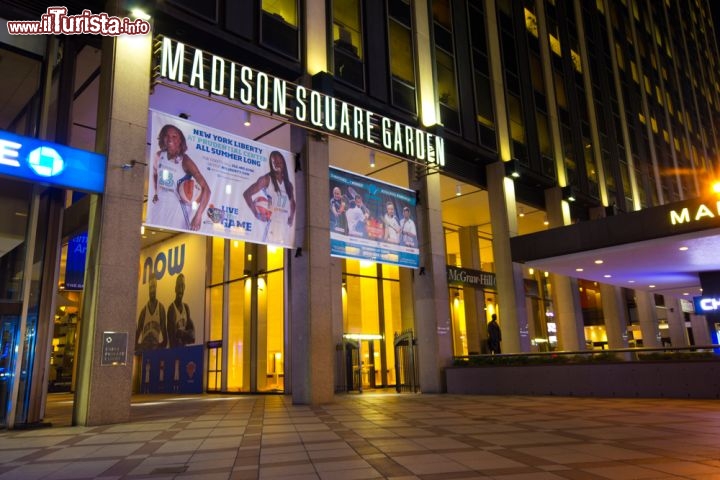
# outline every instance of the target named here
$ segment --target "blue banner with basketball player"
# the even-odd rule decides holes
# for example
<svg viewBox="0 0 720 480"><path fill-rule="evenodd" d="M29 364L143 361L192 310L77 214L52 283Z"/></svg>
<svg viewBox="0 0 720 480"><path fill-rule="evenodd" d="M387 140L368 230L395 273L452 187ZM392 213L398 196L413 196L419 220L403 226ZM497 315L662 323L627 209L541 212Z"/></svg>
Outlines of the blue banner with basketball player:
<svg viewBox="0 0 720 480"><path fill-rule="evenodd" d="M416 192L336 168L330 168L330 218L331 256L360 259L414 268L419 267L418 232L416 222Z"/></svg>
<svg viewBox="0 0 720 480"><path fill-rule="evenodd" d="M148 162L149 180L146 225L181 231L197 233L284 247L297 247L295 236L295 157L289 152L226 132L164 113L151 110L151 144Z"/></svg>

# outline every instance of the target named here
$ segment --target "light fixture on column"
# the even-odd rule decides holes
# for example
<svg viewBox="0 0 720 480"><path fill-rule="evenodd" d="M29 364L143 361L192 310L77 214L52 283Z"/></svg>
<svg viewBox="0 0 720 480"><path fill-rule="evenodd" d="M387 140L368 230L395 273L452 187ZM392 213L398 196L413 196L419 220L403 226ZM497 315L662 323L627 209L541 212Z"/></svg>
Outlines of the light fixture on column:
<svg viewBox="0 0 720 480"><path fill-rule="evenodd" d="M459 183L456 186L456 191L455 195L457 196L461 196L462 195L461 186Z"/></svg>
<svg viewBox="0 0 720 480"><path fill-rule="evenodd" d="M375 152L374 150L370 150L369 155L370 168L375 168Z"/></svg>
<svg viewBox="0 0 720 480"><path fill-rule="evenodd" d="M250 126L251 124L251 114L250 112L246 110L242 110L243 124L245 126Z"/></svg>

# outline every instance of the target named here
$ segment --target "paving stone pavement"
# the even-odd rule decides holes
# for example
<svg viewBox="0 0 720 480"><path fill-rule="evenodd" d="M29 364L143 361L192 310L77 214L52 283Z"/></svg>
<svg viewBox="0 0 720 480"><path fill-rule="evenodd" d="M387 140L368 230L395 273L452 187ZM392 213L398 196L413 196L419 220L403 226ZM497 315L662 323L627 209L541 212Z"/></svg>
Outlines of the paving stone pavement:
<svg viewBox="0 0 720 480"><path fill-rule="evenodd" d="M415 479L581 480L672 479L720 480L720 403L716 400L570 398L554 397L480 396L369 392L336 396L334 403L318 406L293 405L290 396L262 395L135 396L132 405L132 418L129 423L90 427L70 426L71 395L51 393L46 415L53 427L29 430L0 430L0 480L123 479L196 479L209 480L290 479L294 480Z"/></svg>

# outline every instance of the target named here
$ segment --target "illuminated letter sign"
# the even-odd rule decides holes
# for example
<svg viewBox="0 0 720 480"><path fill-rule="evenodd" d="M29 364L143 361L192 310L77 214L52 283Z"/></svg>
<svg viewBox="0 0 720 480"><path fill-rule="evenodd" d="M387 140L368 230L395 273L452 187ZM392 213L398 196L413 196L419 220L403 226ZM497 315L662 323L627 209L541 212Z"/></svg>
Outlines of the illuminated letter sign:
<svg viewBox="0 0 720 480"><path fill-rule="evenodd" d="M354 141L381 148L390 153L424 163L441 167L445 165L444 141L441 137L427 131L398 122L324 94L233 62L160 35L157 39L155 66L160 77L221 96L244 105L251 105L267 113L283 117L288 121L328 133L342 136ZM209 81L204 80L209 73Z"/></svg>
<svg viewBox="0 0 720 480"><path fill-rule="evenodd" d="M695 312L699 314L704 314L713 313L720 310L720 298L716 297L704 297L700 296L698 297L694 297Z"/></svg>
<svg viewBox="0 0 720 480"><path fill-rule="evenodd" d="M720 200L715 204L714 209L707 205L703 204L699 204L694 210L694 214L691 216L690 208L687 207L683 208L680 211L670 210L670 220L672 225L701 221L705 219L713 219L720 216Z"/></svg>
<svg viewBox="0 0 720 480"><path fill-rule="evenodd" d="M34 182L93 193L102 193L104 189L106 165L105 156L95 153L77 149L33 138L20 136L9 132L0 131L0 175L18 178Z"/></svg>

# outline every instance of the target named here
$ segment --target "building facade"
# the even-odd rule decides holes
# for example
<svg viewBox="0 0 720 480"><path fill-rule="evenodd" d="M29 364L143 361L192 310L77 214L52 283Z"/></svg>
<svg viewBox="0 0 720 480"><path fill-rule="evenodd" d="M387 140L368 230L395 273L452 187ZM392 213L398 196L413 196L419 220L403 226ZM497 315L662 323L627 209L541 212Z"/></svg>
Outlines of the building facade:
<svg viewBox="0 0 720 480"><path fill-rule="evenodd" d="M413 385L425 392L444 391L444 369L457 356L489 353L487 323L496 315L501 327L503 353L718 344L712 325L681 300L700 294L615 282L610 277L535 268L519 261L511 246L513 238L633 213L704 196L717 168L720 97L717 48L708 1L451 0L189 2L143 2L153 32L140 35L2 35L2 145L36 139L102 155L104 185L100 190L2 171L3 216L2 289L2 424L11 426L42 421L47 391L75 391L74 423L86 425L127 421L132 392L281 392L302 404L327 403L341 390ZM0 6L0 18L38 21L50 5L19 0ZM67 4L69 15L86 8L130 18L131 2ZM351 220L360 218L361 231L351 232ZM175 199L172 207L163 206L165 192ZM170 171L186 184L168 183ZM107 402L109 390L125 402ZM173 141L184 145L173 160Z"/></svg>

